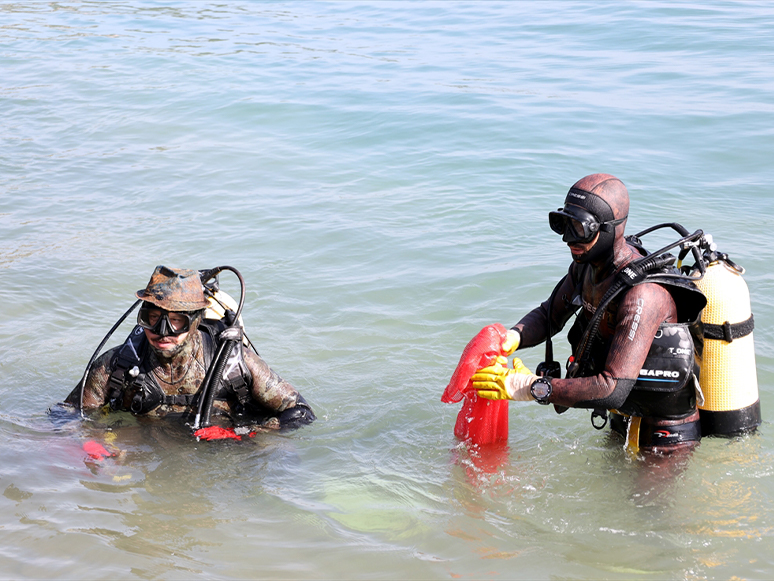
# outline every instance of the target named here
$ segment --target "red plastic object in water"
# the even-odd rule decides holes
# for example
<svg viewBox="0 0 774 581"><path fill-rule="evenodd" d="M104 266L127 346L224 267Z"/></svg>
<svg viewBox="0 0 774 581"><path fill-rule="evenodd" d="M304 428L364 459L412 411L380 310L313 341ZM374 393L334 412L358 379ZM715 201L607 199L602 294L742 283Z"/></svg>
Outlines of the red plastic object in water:
<svg viewBox="0 0 774 581"><path fill-rule="evenodd" d="M201 439L209 441L219 439L227 439L229 438L237 440L241 440L241 436L235 433L233 429L216 426L209 426L211 427L202 428L196 431L193 435Z"/></svg>
<svg viewBox="0 0 774 581"><path fill-rule="evenodd" d="M479 398L476 392L471 389L471 377L478 369L491 365L497 356L504 355L501 346L506 337L507 331L503 325L497 323L485 327L468 343L463 352L459 362L441 398L443 403L455 403L465 397L465 401L458 415L454 430L455 436L463 440L469 440L473 443L481 445L507 441L508 437L508 400L490 400Z"/></svg>
<svg viewBox="0 0 774 581"><path fill-rule="evenodd" d="M83 448L89 457L96 460L101 460L105 458L110 457L114 455L106 450L100 443L92 440L88 440L83 444Z"/></svg>

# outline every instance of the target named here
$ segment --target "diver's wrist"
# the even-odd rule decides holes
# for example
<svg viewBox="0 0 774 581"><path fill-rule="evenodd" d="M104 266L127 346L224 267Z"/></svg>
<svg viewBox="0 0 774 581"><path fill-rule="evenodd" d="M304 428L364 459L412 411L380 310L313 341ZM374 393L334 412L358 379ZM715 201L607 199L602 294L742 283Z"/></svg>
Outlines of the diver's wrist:
<svg viewBox="0 0 774 581"><path fill-rule="evenodd" d="M552 394L553 389L550 377L539 377L534 381L533 381L530 387L530 393L537 403L544 405L549 404L549 399Z"/></svg>

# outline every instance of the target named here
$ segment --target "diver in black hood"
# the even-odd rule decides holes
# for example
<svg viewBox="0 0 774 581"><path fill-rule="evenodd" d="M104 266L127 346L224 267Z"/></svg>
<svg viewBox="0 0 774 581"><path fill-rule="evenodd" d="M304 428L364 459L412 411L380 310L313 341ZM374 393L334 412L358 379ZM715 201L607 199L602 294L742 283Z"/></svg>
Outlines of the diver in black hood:
<svg viewBox="0 0 774 581"><path fill-rule="evenodd" d="M658 452L666 452L694 446L701 438L693 372L693 343L687 326L696 320L707 301L691 282L663 278L651 283L635 266L645 253L643 249L623 236L629 209L629 195L623 183L611 174L593 174L581 179L570 188L563 207L549 214L550 226L570 248L573 263L548 300L522 318L509 332L508 342L522 348L538 345L560 331L577 311L577 316L568 335L573 351L565 378L561 378L561 370L550 353L535 375L516 372L501 361L478 371L473 377L473 387L481 397L553 404L560 413L570 407L593 409L592 423L600 429L607 423L608 409L611 413L611 428L627 437L631 447ZM652 370L653 377L646 377L653 353L663 352L680 354L665 367Z"/></svg>

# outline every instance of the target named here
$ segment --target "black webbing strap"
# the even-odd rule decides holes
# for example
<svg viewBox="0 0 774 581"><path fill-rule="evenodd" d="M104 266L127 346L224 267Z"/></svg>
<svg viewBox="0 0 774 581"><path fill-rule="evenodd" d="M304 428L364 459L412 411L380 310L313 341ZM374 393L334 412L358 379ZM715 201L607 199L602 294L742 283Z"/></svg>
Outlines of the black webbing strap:
<svg viewBox="0 0 774 581"><path fill-rule="evenodd" d="M122 402L124 385L124 380L127 370L123 368L117 368L112 371L107 381L107 395L112 409L116 410L120 408Z"/></svg>
<svg viewBox="0 0 774 581"><path fill-rule="evenodd" d="M163 404L168 405L189 406L193 405L193 404L196 399L198 394L178 394L174 395L165 395L163 399Z"/></svg>
<svg viewBox="0 0 774 581"><path fill-rule="evenodd" d="M250 387L241 373L233 373L228 377L226 379L229 386L236 395L239 402L244 405L250 400ZM240 366L237 366L236 370L240 370Z"/></svg>
<svg viewBox="0 0 774 581"><path fill-rule="evenodd" d="M725 341L729 343L736 339L746 336L753 332L754 326L754 321L752 313L747 320L737 323L732 324L727 321L721 325L705 323L703 324L704 334L705 338Z"/></svg>

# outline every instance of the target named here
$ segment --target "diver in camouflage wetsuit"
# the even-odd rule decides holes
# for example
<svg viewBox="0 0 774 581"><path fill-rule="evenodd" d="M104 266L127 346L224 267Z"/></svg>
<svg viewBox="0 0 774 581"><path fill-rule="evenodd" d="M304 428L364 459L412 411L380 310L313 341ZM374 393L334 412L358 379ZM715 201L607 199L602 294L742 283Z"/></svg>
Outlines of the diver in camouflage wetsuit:
<svg viewBox="0 0 774 581"><path fill-rule="evenodd" d="M93 364L83 387L82 409L110 408L153 417L177 416L192 417L198 405L201 386L218 345L218 328L215 322L202 318L208 303L198 272L158 266L145 289L137 291L136 296L144 301L138 313L138 325L127 342L104 353ZM214 413L256 428L273 429L297 426L314 421L315 416L309 405L293 386L273 371L257 353L243 348L239 342L236 356L230 357L224 383L213 402ZM78 406L81 398L80 384L68 396L66 403ZM126 352L132 353L133 362L122 364Z"/></svg>

